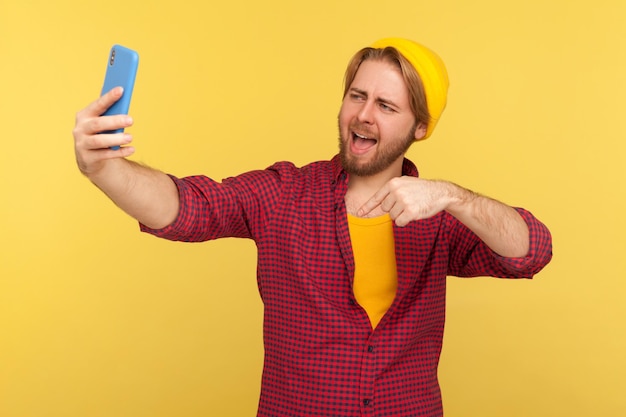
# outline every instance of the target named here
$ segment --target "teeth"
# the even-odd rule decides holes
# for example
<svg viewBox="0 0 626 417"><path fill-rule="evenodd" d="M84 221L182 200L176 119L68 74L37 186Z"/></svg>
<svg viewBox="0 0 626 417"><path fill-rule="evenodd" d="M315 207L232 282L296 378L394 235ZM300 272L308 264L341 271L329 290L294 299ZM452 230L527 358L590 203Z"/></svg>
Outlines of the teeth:
<svg viewBox="0 0 626 417"><path fill-rule="evenodd" d="M355 132L354 135L360 138L364 139L368 139L367 137L359 134Z"/></svg>

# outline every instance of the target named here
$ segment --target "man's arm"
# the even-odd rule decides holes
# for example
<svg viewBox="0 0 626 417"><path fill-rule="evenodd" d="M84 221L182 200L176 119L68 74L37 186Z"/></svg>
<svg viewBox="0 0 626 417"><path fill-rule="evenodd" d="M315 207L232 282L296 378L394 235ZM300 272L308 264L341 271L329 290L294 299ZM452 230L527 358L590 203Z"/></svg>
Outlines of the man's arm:
<svg viewBox="0 0 626 417"><path fill-rule="evenodd" d="M85 175L117 205L128 214L147 226L156 229L162 228L172 223L176 218L179 208L179 197L177 188L173 181L164 173L125 159L134 153L134 148L128 145L133 139L128 133L101 134L101 132L132 126L132 119L127 115L101 116L111 105L121 97L123 90L118 87L105 94L76 114L76 122L73 132L75 143L75 151L78 168ZM120 146L118 150L109 149L115 145Z"/></svg>
<svg viewBox="0 0 626 417"><path fill-rule="evenodd" d="M359 209L358 215L364 215L379 206L388 213L398 226L404 226L413 221L431 217L443 210L447 211L471 230L496 253L505 257L525 257L529 250L529 231L526 223L516 210L507 205L487 197L482 196L450 182L426 180L407 176L392 179Z"/></svg>

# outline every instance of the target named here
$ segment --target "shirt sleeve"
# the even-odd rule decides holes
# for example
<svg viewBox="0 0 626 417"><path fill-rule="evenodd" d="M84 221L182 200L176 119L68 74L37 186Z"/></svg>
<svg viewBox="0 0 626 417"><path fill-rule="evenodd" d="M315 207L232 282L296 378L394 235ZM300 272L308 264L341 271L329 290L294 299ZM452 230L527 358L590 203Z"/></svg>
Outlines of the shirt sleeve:
<svg viewBox="0 0 626 417"><path fill-rule="evenodd" d="M449 215L451 251L449 269L451 275L462 277L491 276L506 278L531 278L546 266L552 258L552 240L551 235L547 227L526 210L521 208L515 208L527 224L529 229L529 252L525 257L511 258L501 256L493 251L472 232L452 216Z"/></svg>
<svg viewBox="0 0 626 417"><path fill-rule="evenodd" d="M170 175L178 189L180 201L179 213L173 223L161 229L152 229L140 223L140 231L173 241L200 242L225 237L234 237L255 239L260 234L268 214L279 197L281 186L281 176L279 170L268 169L249 172L238 176L225 179L221 183L204 176L193 176L180 178Z"/></svg>

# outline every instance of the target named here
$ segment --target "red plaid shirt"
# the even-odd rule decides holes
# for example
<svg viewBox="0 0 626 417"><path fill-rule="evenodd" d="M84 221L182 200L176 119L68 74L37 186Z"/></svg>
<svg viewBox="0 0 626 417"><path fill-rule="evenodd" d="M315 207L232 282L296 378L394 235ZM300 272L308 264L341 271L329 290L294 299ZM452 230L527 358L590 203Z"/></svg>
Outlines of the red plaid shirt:
<svg viewBox="0 0 626 417"><path fill-rule="evenodd" d="M344 198L347 188L347 176L336 157L331 161L316 162L301 168L285 162L278 163L267 169L246 173L219 183L202 176L175 179L181 198L180 214L173 224L162 230L151 230L142 225L142 230L171 240L202 241L224 237L253 238L258 248L258 285L264 305L264 334L265 358L258 416L351 416L442 416L442 405L437 372L444 328L446 275L530 278L551 259L551 239L549 231L527 211L518 209L530 228L530 252L525 258L504 258L495 254L470 231L447 212L442 212L432 218L414 222L403 228L394 227L397 262L398 288L395 301L373 332L366 313L356 302L351 288L355 267L352 253ZM403 169L405 175L419 175L414 165L406 159Z"/></svg>

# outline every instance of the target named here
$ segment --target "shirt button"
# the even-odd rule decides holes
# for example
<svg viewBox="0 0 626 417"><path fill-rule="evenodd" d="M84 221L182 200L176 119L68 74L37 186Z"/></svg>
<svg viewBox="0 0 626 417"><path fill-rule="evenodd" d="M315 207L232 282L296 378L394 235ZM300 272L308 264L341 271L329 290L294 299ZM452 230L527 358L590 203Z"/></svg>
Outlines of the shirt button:
<svg viewBox="0 0 626 417"><path fill-rule="evenodd" d="M371 400L369 399L364 399L363 402L364 406L369 406L371 404Z"/></svg>
<svg viewBox="0 0 626 417"><path fill-rule="evenodd" d="M370 345L369 347L368 345L367 351L370 353L374 352L374 346Z"/></svg>

